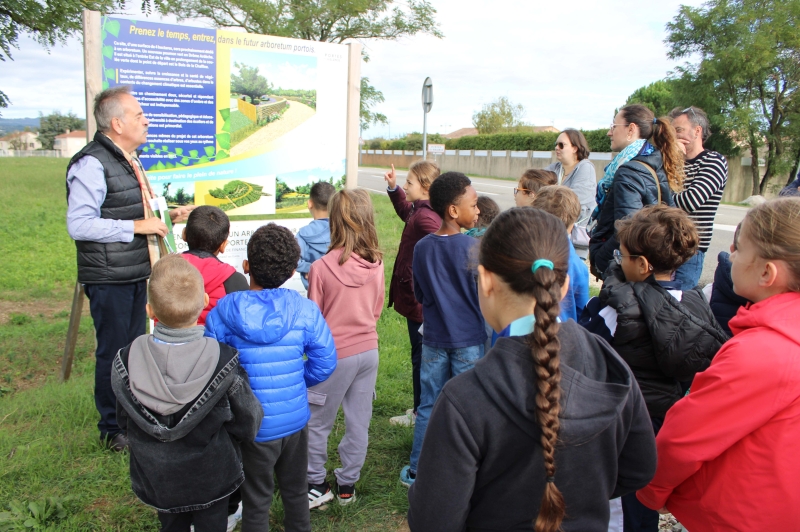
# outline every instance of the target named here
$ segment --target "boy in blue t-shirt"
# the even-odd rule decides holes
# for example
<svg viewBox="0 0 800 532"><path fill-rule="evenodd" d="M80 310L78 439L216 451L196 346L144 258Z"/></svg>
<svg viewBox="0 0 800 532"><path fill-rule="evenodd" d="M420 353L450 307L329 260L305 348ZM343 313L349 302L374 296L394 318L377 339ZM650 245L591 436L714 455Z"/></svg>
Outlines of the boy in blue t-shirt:
<svg viewBox="0 0 800 532"><path fill-rule="evenodd" d="M478 220L477 194L466 175L456 172L448 172L439 176L430 187L430 200L432 208L443 220L439 230L424 237L415 246L412 267L415 297L422 307L424 325L420 382L421 386L421 401L417 411L410 465L403 468L400 475L401 483L408 487L414 482L418 460L431 410L445 383L451 378L470 369L484 354L484 343L487 338L479 305L475 272L471 266L473 261L471 252L478 240L461 233L461 229L471 229Z"/></svg>
<svg viewBox="0 0 800 532"><path fill-rule="evenodd" d="M570 318L577 322L589 300L589 269L576 253L574 246L570 243L570 253L568 266L569 286L567 293L560 303L560 321L565 321ZM573 227L580 215L581 205L576 193L566 186L551 185L541 188L531 206L552 214L564 222L568 235L571 235Z"/></svg>
<svg viewBox="0 0 800 532"><path fill-rule="evenodd" d="M328 215L328 202L336 191L335 187L328 182L320 181L311 186L309 197L308 208L314 218L312 222L300 229L295 237L300 247L300 258L297 265L297 271L300 275L304 287L308 290L308 274L311 264L326 254L330 245L330 231Z"/></svg>

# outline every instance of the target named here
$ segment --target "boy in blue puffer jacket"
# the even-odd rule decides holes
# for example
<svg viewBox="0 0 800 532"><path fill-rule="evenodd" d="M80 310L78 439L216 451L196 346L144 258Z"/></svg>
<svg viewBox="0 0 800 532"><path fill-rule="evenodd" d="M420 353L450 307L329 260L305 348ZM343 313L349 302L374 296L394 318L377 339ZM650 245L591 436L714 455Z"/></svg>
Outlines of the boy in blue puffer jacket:
<svg viewBox="0 0 800 532"><path fill-rule="evenodd" d="M254 232L247 246L248 259L244 261L244 272L250 275L250 291L227 294L207 316L205 335L236 348L240 354L240 363L247 371L252 389L264 409L264 417L254 442L242 442L242 454L245 479L242 489L243 514L242 532L269 530L269 513L274 490L273 470L278 479L285 512L284 529L301 532L311 531L306 480L308 449L307 423L310 417L306 388L324 382L333 372L336 366L337 356L332 335L317 305L292 290L279 288L293 274L299 259L300 249L290 230L271 223Z"/></svg>

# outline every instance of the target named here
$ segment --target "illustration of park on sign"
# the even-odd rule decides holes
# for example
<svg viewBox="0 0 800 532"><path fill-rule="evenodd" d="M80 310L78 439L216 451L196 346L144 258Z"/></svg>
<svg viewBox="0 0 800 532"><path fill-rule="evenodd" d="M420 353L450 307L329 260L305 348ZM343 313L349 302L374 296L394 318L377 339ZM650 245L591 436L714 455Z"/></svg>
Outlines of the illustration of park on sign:
<svg viewBox="0 0 800 532"><path fill-rule="evenodd" d="M317 58L251 50L232 49L231 53L230 108L219 110L225 124L222 128L230 133L230 154L233 156L261 148L267 143L280 137L312 117L316 112Z"/></svg>

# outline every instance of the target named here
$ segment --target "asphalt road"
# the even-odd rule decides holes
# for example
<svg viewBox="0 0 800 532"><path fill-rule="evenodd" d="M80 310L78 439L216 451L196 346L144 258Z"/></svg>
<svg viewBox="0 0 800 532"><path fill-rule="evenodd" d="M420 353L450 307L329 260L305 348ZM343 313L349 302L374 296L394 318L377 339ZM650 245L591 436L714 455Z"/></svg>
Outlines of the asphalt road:
<svg viewBox="0 0 800 532"><path fill-rule="evenodd" d="M701 287L712 281L717 264L717 256L720 251L729 251L735 229L738 223L744 218L748 208L728 205L720 205L715 221L711 246L706 254L703 272L700 283ZM485 178L470 178L479 195L486 195L495 200L503 210L514 206L513 189L517 183L512 180ZM386 170L378 168L359 167L359 187L373 192L386 193L386 185L383 175ZM402 170L397 170L398 186L402 186L407 172Z"/></svg>

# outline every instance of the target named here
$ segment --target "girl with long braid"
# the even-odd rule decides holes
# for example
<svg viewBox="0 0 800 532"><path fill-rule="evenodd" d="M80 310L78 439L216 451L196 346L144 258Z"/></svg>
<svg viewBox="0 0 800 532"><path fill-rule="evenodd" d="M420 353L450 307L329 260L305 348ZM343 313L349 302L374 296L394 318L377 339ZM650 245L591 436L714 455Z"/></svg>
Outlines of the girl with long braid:
<svg viewBox="0 0 800 532"><path fill-rule="evenodd" d="M656 468L655 438L640 390L628 367L606 342L571 321L559 323L559 303L568 286L569 244L561 221L554 216L532 208L513 208L499 215L487 230L480 245L478 272L480 308L486 321L498 332L510 326L510 337L500 338L492 349L473 369L448 381L431 413L414 485L410 488L408 521L411 531L443 531L534 530L538 532L573 531L607 531L609 523L609 500L645 486Z"/></svg>

